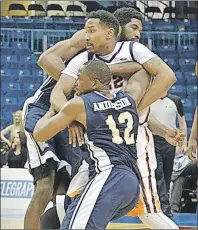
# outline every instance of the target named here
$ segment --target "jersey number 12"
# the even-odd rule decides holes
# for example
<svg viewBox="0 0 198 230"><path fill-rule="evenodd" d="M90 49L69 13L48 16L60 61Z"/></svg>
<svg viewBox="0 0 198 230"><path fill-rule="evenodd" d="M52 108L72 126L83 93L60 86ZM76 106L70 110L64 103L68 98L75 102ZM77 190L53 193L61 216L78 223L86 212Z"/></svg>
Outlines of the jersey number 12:
<svg viewBox="0 0 198 230"><path fill-rule="evenodd" d="M111 129L112 135L112 142L118 144L122 144L124 140L126 140L125 141L127 145L131 145L135 143L134 136L134 134L130 134L133 128L133 119L132 115L128 112L123 112L118 116L118 120L120 124L123 124L127 122L127 127L125 128L124 135L124 139L120 136L120 132L119 129L117 129L115 120L114 119L112 115L109 115L107 120L106 121L107 126L108 124L110 131Z"/></svg>

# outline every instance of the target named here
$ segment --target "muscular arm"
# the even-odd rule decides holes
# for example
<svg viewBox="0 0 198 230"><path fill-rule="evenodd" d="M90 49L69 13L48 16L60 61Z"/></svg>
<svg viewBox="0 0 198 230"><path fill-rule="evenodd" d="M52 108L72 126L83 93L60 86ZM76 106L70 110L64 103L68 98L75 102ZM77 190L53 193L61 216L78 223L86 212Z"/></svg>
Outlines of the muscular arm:
<svg viewBox="0 0 198 230"><path fill-rule="evenodd" d="M134 74L140 70L144 68L139 64L135 62L123 62L125 63L121 63L109 65L109 67L113 75L118 76L120 76L127 79L131 77Z"/></svg>
<svg viewBox="0 0 198 230"><path fill-rule="evenodd" d="M148 124L148 126L152 133L156 135L160 136L166 139L167 142L174 146L179 145L177 146L181 146L183 144L184 140L186 137L185 133L180 131L180 130L172 128L170 128L166 126L161 123L151 114L149 117Z"/></svg>
<svg viewBox="0 0 198 230"><path fill-rule="evenodd" d="M128 81L127 85L125 89L125 92L129 94L134 100L135 101L137 106L139 106L138 105L145 93L150 83L151 79L150 75L143 69L139 71L138 71L133 75L132 75Z"/></svg>
<svg viewBox="0 0 198 230"><path fill-rule="evenodd" d="M62 41L59 42L52 47L47 50L43 53L41 55L38 60L37 64L51 76L56 80L58 80L61 74L61 71L65 68L64 61L70 59L76 54L80 51L85 48L85 30L81 30L77 32L69 39Z"/></svg>
<svg viewBox="0 0 198 230"><path fill-rule="evenodd" d="M62 74L59 80L52 91L50 99L51 104L55 111L56 110L58 112L61 110L67 101L66 95L67 97L73 89L76 79L68 75L64 74Z"/></svg>
<svg viewBox="0 0 198 230"><path fill-rule="evenodd" d="M86 115L84 103L82 99L83 98L77 97L67 102L58 114L54 115L55 113L53 109L50 109L37 123L35 127L34 132L33 134L36 141L38 141L42 142L48 140L68 126L72 121L76 120L80 122L85 126L86 126L86 120L83 115Z"/></svg>
<svg viewBox="0 0 198 230"><path fill-rule="evenodd" d="M167 127L161 123L151 114L150 114L148 122L148 126L152 133L159 136L164 137L165 137L166 132L168 128L169 127Z"/></svg>
<svg viewBox="0 0 198 230"><path fill-rule="evenodd" d="M147 72L151 75L155 77L155 79L151 86L143 98L138 107L139 111L143 110L145 108L163 96L176 81L176 78L173 72L169 66L158 57L156 56L151 59L143 64L143 66Z"/></svg>

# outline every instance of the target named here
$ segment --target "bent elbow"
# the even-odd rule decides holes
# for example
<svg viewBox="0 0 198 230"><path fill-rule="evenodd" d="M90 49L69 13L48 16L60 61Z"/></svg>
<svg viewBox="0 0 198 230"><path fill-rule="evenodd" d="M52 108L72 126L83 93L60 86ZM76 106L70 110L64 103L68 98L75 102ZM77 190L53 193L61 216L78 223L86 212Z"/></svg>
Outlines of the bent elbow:
<svg viewBox="0 0 198 230"><path fill-rule="evenodd" d="M43 67L46 61L47 57L48 56L44 53L46 52L42 53L38 59L37 64L41 67Z"/></svg>
<svg viewBox="0 0 198 230"><path fill-rule="evenodd" d="M33 134L34 139L38 142L43 142L46 141L42 138L42 134L41 136L38 131L34 131Z"/></svg>

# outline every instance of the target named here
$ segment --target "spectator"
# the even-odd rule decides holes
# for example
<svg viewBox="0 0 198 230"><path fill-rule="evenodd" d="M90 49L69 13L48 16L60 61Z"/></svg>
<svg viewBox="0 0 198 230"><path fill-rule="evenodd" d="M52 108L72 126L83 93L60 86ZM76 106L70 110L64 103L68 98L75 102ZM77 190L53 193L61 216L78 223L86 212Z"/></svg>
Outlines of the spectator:
<svg viewBox="0 0 198 230"><path fill-rule="evenodd" d="M13 139L13 144L12 142L11 148L8 153L8 157L7 164L10 168L24 168L25 164L27 160L27 152L26 137L24 133L22 132L18 132L20 133L16 133Z"/></svg>
<svg viewBox="0 0 198 230"><path fill-rule="evenodd" d="M173 166L176 148L170 144L163 138L153 134L157 162L156 177L157 184L157 188L162 210L168 217L172 217L168 194L170 185L172 172L173 170ZM151 114L154 116L164 125L171 128L176 128L177 118L179 122L179 129L183 131L187 137L187 128L184 114L183 109L183 105L180 98L178 96L167 94L162 98L158 100L151 105ZM186 138L180 150L184 154L187 150L187 144Z"/></svg>
<svg viewBox="0 0 198 230"><path fill-rule="evenodd" d="M182 194L185 182L189 179L192 178L195 183L195 187L196 186L197 176L198 172L197 163L196 161L191 161L188 157L187 155L182 154L178 154L175 158L174 163L174 167L172 176L171 181L172 179L171 192L171 196L170 200L171 210L174 212L180 212L181 210L181 202Z"/></svg>
<svg viewBox="0 0 198 230"><path fill-rule="evenodd" d="M5 166L6 166L7 161L7 157L9 149L9 147L5 142L1 142L0 145L1 143L0 151L0 155L1 153L0 158L0 168L4 167Z"/></svg>
<svg viewBox="0 0 198 230"><path fill-rule="evenodd" d="M24 132L23 126L22 123L22 111L20 110L18 111L16 111L13 115L13 124L7 127L1 131L1 141L3 141L8 144L9 147L11 147L11 145L13 138L17 132ZM6 136L8 133L10 137L8 140L6 137Z"/></svg>

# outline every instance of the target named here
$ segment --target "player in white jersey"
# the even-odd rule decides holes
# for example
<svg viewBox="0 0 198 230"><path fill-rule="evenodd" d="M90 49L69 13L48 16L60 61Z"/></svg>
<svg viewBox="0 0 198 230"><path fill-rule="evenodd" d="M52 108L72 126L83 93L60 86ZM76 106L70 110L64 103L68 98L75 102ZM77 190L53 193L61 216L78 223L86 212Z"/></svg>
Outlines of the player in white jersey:
<svg viewBox="0 0 198 230"><path fill-rule="evenodd" d="M122 43L123 42L115 44L114 46L114 50L108 55L97 55L97 51L95 50L96 51L92 58L95 59L101 59L106 62L111 64L115 63L114 64L126 61L132 61L136 60L137 61L144 66L147 67L151 74L155 73L154 72L158 74L159 73L150 69L152 68L148 68L148 62L153 59L163 66L160 59L155 56L157 55L154 54L145 47L139 43L128 42ZM88 53L84 52L71 61L71 62L68 67L63 73L73 77L77 79L77 73L74 73L79 69L82 64L88 60ZM118 82L119 78L115 77L112 82L112 89L117 90L115 89L116 84L121 87L125 84L124 81L120 81L118 85ZM93 46L93 42L94 40L92 36L92 40L88 38L87 41L88 41L87 45L89 49L96 48L100 48L98 47ZM146 186L149 188L152 183L155 187L154 181L153 183L152 180L147 183L146 181L144 186ZM93 19L88 26L88 30L89 32L89 27L95 30L91 27L95 27L93 25ZM165 69L170 73L171 73L170 69L167 69L167 66L164 65ZM148 195L147 199L152 199L153 199L153 195L151 194L150 198L149 197ZM153 206L152 202L154 202L151 200L150 204L148 205ZM159 208L159 203L158 206L158 210L156 210L156 212L160 211ZM90 33L92 33L91 29L90 28ZM148 180L148 177L152 175L148 175L147 178ZM79 63L79 66L75 65ZM154 166L152 171L154 172ZM147 175L148 173L149 169L146 173ZM157 198L157 193L156 195L156 200ZM157 67L158 71L160 70ZM155 211L155 208L152 209ZM149 210L148 208L149 212L152 212ZM145 130L142 131L145 132ZM66 77L64 80L65 81ZM152 139L151 142L152 144ZM154 164L155 166L155 161Z"/></svg>

